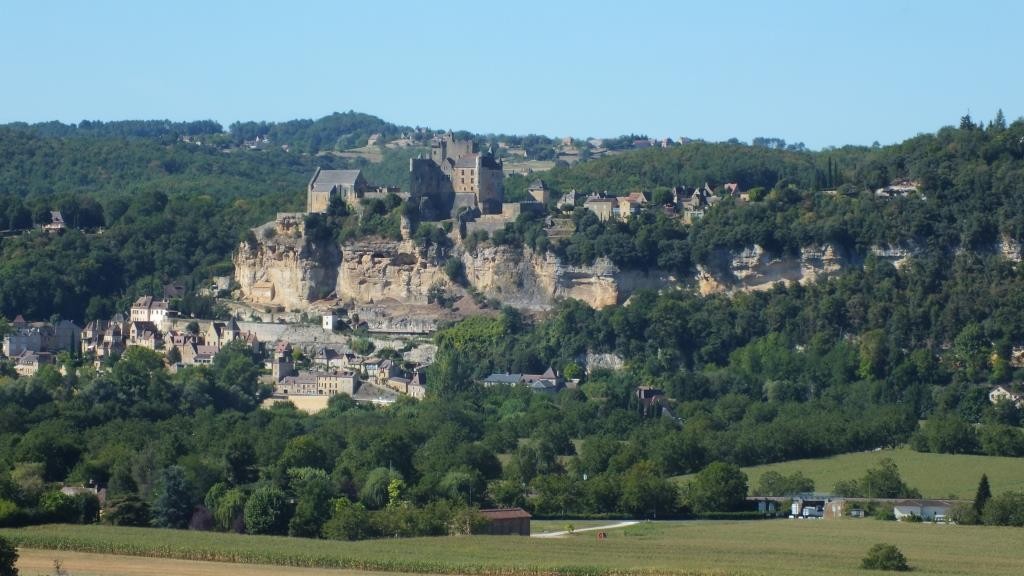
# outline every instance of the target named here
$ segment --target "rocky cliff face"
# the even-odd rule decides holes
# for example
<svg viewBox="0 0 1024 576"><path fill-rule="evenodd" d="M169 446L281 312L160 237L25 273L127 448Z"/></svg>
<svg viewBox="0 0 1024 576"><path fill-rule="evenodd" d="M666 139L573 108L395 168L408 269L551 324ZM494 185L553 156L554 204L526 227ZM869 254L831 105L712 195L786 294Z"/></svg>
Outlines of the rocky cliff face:
<svg viewBox="0 0 1024 576"><path fill-rule="evenodd" d="M342 258L335 291L339 299L364 304L391 299L410 304L426 304L431 287L437 285L448 288L450 282L441 265L437 254L432 251L422 251L412 240L395 241L380 239L365 239L342 246Z"/></svg>
<svg viewBox="0 0 1024 576"><path fill-rule="evenodd" d="M706 266L698 265L696 279L698 288L702 294L739 291L769 290L775 283L810 283L837 273L850 264L849 258L839 253L832 245L802 247L799 255L777 255L766 252L760 245L754 245L738 252L716 252L712 265Z"/></svg>
<svg viewBox="0 0 1024 576"><path fill-rule="evenodd" d="M306 309L313 300L330 296L363 305L391 301L412 305L426 304L431 287L451 288L451 283L443 269L444 257L431 250L423 250L408 240L365 239L338 247L332 246L316 252L304 246L300 238L269 237L256 229L257 244L242 243L235 257L235 277L244 300L258 304L280 305L288 309ZM516 307L538 310L549 308L558 298L576 298L599 308L620 303L634 290L646 287L659 287L674 280L660 275L622 271L605 258L590 266L568 266L551 254L536 254L527 248L498 247L484 247L473 253L461 251L455 256L462 259L469 284L486 296Z"/></svg>
<svg viewBox="0 0 1024 576"><path fill-rule="evenodd" d="M516 249L505 246L479 248L475 253L463 252L462 257L467 279L471 285L485 295L516 307L538 309L550 307L556 298L575 298L585 301L598 308L616 304L620 298L620 292L616 277L620 270L606 259L599 259L593 266L579 267L563 265L558 258L549 253L538 255L528 248Z"/></svg>
<svg viewBox="0 0 1024 576"><path fill-rule="evenodd" d="M304 310L309 302L322 297L334 290L342 255L336 246L317 247L311 250L300 238L281 236L270 237L262 232L265 228L255 229L257 242L253 244L246 242L241 243L234 257L235 278L245 299L255 303L280 306L288 310Z"/></svg>
<svg viewBox="0 0 1024 576"><path fill-rule="evenodd" d="M535 310L548 309L560 298L575 298L598 308L622 304L635 290L679 287L679 280L661 272L622 271L607 259L599 259L591 266L569 266L550 253L536 254L528 248L517 249L504 246L484 246L473 252L457 249L454 255L445 257L432 250L423 250L410 240L365 239L342 246L309 247L296 234L273 235L256 228L256 243L242 243L235 257L235 276L244 299L252 303L279 305L289 309L306 310L315 299L331 296L365 306L389 302L412 306L426 306L432 287L453 288L443 268L447 257L460 258L469 284L486 296L516 307ZM684 279L685 285L694 285L703 294L771 289L776 282L808 283L835 275L847 267L862 265L862 259L828 244L804 247L797 255L774 255L755 245L739 251L718 251L708 266L699 266L694 280ZM899 267L906 264L917 251L913 246L873 246L870 253ZM384 322L392 331L429 331L428 324L437 320L419 320L402 311L405 325L393 317ZM1021 261L1021 246L1005 238L997 250L1010 260Z"/></svg>

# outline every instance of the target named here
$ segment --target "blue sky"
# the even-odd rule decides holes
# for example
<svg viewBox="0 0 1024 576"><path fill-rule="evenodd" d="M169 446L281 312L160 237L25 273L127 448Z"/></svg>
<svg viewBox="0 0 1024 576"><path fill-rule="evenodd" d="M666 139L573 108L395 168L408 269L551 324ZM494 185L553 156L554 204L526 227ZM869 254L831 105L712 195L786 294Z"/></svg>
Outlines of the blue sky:
<svg viewBox="0 0 1024 576"><path fill-rule="evenodd" d="M1018 30L1024 20L1024 1L860 1L690 2L618 1L562 2L557 0L360 2L124 1L0 0L0 122L99 119L215 119L226 126L233 121L313 118L350 109L374 114L395 123L488 132L606 137L626 133L718 140L770 136L819 148L827 145L889 143L955 123L965 112L987 122L1001 107L1009 120L1024 116L1024 45Z"/></svg>

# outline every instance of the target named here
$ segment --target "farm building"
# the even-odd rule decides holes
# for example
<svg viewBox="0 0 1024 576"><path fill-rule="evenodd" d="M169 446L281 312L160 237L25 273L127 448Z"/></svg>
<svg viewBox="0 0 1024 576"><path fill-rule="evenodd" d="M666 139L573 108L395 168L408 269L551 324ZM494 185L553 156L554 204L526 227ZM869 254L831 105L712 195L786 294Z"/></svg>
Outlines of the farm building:
<svg viewBox="0 0 1024 576"><path fill-rule="evenodd" d="M764 512L768 503L773 501L780 504L789 501L791 508L790 517L836 519L847 517L864 517L864 508L871 504L892 507L893 514L898 521L914 517L929 521L942 521L947 518L951 509L959 504L969 504L971 501L959 500L861 498L847 498L825 494L799 494L785 497L747 497L748 502L757 504L758 510Z"/></svg>
<svg viewBox="0 0 1024 576"><path fill-rule="evenodd" d="M480 530L479 534L496 535L515 535L530 536L530 523L532 516L521 508L508 508L506 509L481 509L480 514L489 521L486 526Z"/></svg>
<svg viewBox="0 0 1024 576"><path fill-rule="evenodd" d="M957 504L964 501L950 500L914 499L906 499L893 501L893 512L897 520L901 520L912 516L916 516L928 521L939 520L943 520L948 517L950 510Z"/></svg>

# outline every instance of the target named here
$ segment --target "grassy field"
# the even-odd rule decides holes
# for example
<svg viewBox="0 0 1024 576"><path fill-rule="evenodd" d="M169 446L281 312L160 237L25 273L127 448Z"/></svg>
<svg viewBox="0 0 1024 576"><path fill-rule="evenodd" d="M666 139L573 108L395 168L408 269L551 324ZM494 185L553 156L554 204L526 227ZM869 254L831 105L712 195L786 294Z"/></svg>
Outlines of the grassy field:
<svg viewBox="0 0 1024 576"><path fill-rule="evenodd" d="M964 499L973 499L982 472L988 475L993 494L1011 490L1024 490L1024 458L920 453L907 448L871 452L852 453L821 459L798 460L744 468L751 487L756 486L761 475L770 469L787 475L798 471L814 480L817 491L830 492L838 480L848 480L862 477L867 469L875 466L883 458L891 458L898 466L902 478L911 486L919 489L924 497L946 498L954 495ZM681 481L687 481L689 476L677 477Z"/></svg>
<svg viewBox="0 0 1024 576"><path fill-rule="evenodd" d="M976 527L855 520L820 521L775 520L742 522L724 521L645 523L608 532L608 539L598 540L592 532L555 539L486 536L343 542L97 526L49 526L0 530L0 535L14 539L20 546L58 554L54 550L112 553L123 556L141 556L319 568L338 568L395 572L497 575L587 576L716 574L757 575L863 575L858 563L871 545L878 542L894 543L902 550L918 574L951 575L1017 575L1024 564L1024 530L1017 528Z"/></svg>
<svg viewBox="0 0 1024 576"><path fill-rule="evenodd" d="M622 521L617 519L593 520L567 520L563 519L541 520L535 519L531 521L531 534L540 534L546 532L555 532L566 531L571 524L576 529L589 528L616 524Z"/></svg>
<svg viewBox="0 0 1024 576"><path fill-rule="evenodd" d="M359 571L317 568L309 568L248 564L241 571L236 563L196 561L47 550L21 549L17 566L21 576L52 575L56 573L54 561L59 561L65 574L76 576L236 576L241 573L250 576L361 576L367 573ZM375 572L373 576L387 576L394 573Z"/></svg>

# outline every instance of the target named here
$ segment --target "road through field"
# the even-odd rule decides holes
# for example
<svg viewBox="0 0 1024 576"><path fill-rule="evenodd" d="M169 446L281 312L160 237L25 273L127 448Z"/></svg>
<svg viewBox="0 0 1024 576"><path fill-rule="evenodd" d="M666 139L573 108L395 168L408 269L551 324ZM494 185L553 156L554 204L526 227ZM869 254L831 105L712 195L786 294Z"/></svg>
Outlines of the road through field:
<svg viewBox="0 0 1024 576"><path fill-rule="evenodd" d="M366 576L369 572L349 570L305 568L252 564L241 565L229 563L182 560L131 556L20 548L17 567L21 576L51 575L56 573L54 560L59 561L64 573L74 576L234 576L241 574L257 576ZM373 572L373 576L389 576L387 572Z"/></svg>
<svg viewBox="0 0 1024 576"><path fill-rule="evenodd" d="M638 523L638 521L623 521L623 522L601 526L582 528L573 530L574 533L622 528L634 525ZM562 537L571 533L567 530L563 531L539 533L540 534L531 534L531 537L538 538L553 538Z"/></svg>

